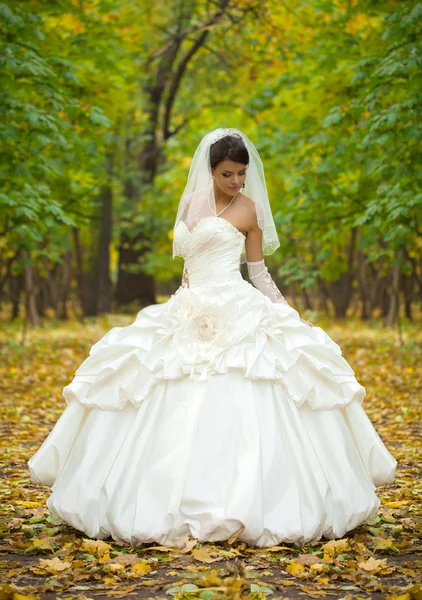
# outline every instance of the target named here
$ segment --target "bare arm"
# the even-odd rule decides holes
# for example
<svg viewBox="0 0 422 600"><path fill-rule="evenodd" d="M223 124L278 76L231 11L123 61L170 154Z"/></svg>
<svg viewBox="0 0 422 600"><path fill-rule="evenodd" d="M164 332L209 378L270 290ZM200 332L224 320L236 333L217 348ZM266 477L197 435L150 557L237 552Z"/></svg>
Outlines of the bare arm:
<svg viewBox="0 0 422 600"><path fill-rule="evenodd" d="M261 228L259 226L255 216L252 224L248 230L246 239L245 246L247 261L255 261L262 260L264 257L262 250L262 241L263 237Z"/></svg>
<svg viewBox="0 0 422 600"><path fill-rule="evenodd" d="M269 297L272 302L288 304L288 303L276 285L269 272L265 264L264 256L262 250L262 232L255 218L253 224L248 232L245 244L248 272L250 278L255 287L261 291L265 295ZM301 322L313 327L310 322L300 318Z"/></svg>

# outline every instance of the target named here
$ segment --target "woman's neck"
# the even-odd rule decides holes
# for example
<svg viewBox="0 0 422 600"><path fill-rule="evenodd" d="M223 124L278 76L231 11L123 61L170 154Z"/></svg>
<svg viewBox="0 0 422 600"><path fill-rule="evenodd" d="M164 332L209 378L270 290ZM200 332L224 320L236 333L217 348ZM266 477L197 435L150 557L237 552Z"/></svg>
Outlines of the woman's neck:
<svg viewBox="0 0 422 600"><path fill-rule="evenodd" d="M220 207L222 208L228 204L233 198L233 196L231 196L225 193L214 183L214 195L216 208Z"/></svg>

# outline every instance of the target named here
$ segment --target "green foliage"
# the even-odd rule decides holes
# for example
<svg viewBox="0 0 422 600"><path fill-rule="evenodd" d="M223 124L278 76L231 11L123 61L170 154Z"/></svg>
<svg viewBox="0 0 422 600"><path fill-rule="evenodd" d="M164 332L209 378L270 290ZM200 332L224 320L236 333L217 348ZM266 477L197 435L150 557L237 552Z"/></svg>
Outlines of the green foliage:
<svg viewBox="0 0 422 600"><path fill-rule="evenodd" d="M111 122L97 106L85 104L80 94L81 83L75 64L64 55L59 38L49 28L46 15L40 6L18 2L0 5L1 27L0 50L0 176L1 183L0 204L0 244L4 255L19 255L22 250L33 254L54 253L65 245L66 234L69 228L76 225L75 210L78 205L78 194L82 197L91 186L95 187L92 167L101 160L101 154L93 145L99 127L107 128Z"/></svg>
<svg viewBox="0 0 422 600"><path fill-rule="evenodd" d="M293 59L286 72L266 86L263 91L273 90L273 105L266 109L253 98L247 103L263 123L256 134L267 152L267 171L273 179L271 190L274 199L284 189L283 200L277 205L283 253L298 258L285 261L279 273L291 280L301 279L303 285L312 285L309 275L311 262L324 279L336 279L349 268L346 251L350 238L349 233L354 227L359 229L359 244L370 263L382 256L391 263L399 251L405 248L410 253L418 251L419 228L422 215L421 192L421 89L421 28L420 21L421 5L415 2L383 5L373 3L348 5L315 2L311 8L320 8L323 17L304 38L297 36L292 45ZM312 9L306 7L297 13L297 24L304 23Z"/></svg>
<svg viewBox="0 0 422 600"><path fill-rule="evenodd" d="M352 232L358 232L357 245L369 263L392 265L401 252L420 258L420 225L422 214L421 166L421 4L414 1L381 3L365 0L344 3L325 0L292 3L232 1L226 15L211 26L207 43L190 64L177 90L169 124L180 131L165 141L158 135L162 157L154 181L141 184L139 156L151 133L148 128L151 111L147 96L148 87L154 84L167 44L176 31L192 28L193 33L181 42L183 51L189 51L195 38L195 27L206 20L211 5L205 1L180 3L168 0L153 3L119 0L91 0L82 4L70 2L19 1L0 3L0 251L2 260L28 252L35 263L47 253L54 262L60 261L62 250L69 246L69 229L77 227L89 255L99 234L102 190L110 186L113 197L112 277L115 282L117 265L116 250L121 234L146 237L150 249L137 267L162 279L169 279L182 270L180 261L171 261L172 228L178 202L186 181L190 158L202 136L216 126L234 126L245 131L258 147L264 161L272 206L282 249L268 261L280 264L279 275L304 287L314 287L320 277L333 282L350 268L348 254ZM159 114L160 128L165 114Z"/></svg>

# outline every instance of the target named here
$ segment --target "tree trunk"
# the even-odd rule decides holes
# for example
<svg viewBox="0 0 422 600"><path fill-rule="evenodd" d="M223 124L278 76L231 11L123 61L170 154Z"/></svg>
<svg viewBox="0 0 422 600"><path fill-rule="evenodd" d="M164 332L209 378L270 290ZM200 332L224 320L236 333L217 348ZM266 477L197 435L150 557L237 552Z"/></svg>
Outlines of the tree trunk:
<svg viewBox="0 0 422 600"><path fill-rule="evenodd" d="M409 320L413 320L412 308L412 304L414 296L414 288L415 278L413 272L409 275L402 275L402 286L404 297L405 315Z"/></svg>
<svg viewBox="0 0 422 600"><path fill-rule="evenodd" d="M304 302L304 306L306 310L312 310L312 305L310 301L309 295L307 289L303 287L301 290L302 297Z"/></svg>
<svg viewBox="0 0 422 600"><path fill-rule="evenodd" d="M357 238L357 228L352 228L348 251L348 272L342 273L339 279L330 283L330 295L334 308L336 318L345 318L352 297L353 285L353 275L354 257Z"/></svg>
<svg viewBox="0 0 422 600"><path fill-rule="evenodd" d="M138 261L147 250L146 248L140 249L136 249L136 245L141 242L146 243L141 235L136 239L121 236L121 245L119 248L119 264L118 279L116 293L116 300L118 305L124 305L137 300L141 305L147 305L156 303L156 287L154 277L141 272L131 272L131 268L138 263Z"/></svg>
<svg viewBox="0 0 422 600"><path fill-rule="evenodd" d="M66 250L65 252L61 270L62 276L60 281L57 306L58 306L58 318L62 320L68 320L68 315L67 304L72 283L73 276L72 259L72 254L71 250Z"/></svg>
<svg viewBox="0 0 422 600"><path fill-rule="evenodd" d="M399 309L400 275L400 264L393 264L392 271L392 283L390 297L389 307L388 312L386 316L386 325L392 327L396 323L399 316Z"/></svg>
<svg viewBox="0 0 422 600"><path fill-rule="evenodd" d="M367 265L365 259L364 253L360 250L358 253L358 268L357 272L358 278L358 282L361 300L361 305L360 318L363 320L368 320L370 316L368 299L367 278Z"/></svg>
<svg viewBox="0 0 422 600"><path fill-rule="evenodd" d="M175 128L171 129L172 111L184 76L195 55L204 44L212 27L220 22L229 6L229 0L219 0L214 11L203 24L190 21L189 13L180 10L178 18L172 25L173 34L161 48L152 53L148 65L148 79L143 88L144 96L147 100L147 118L144 130L141 135L143 147L136 160L139 173L139 177L136 187L129 180L126 186L125 195L134 208L139 207L143 191L152 187L162 156L160 141L164 143L178 132L186 123L185 119ZM148 231L126 229L121 231L119 245L119 266L116 299L118 306L136 300L143 305L155 303L155 283L153 277L135 269L144 253L150 250ZM186 50L182 43L189 37L189 44Z"/></svg>
<svg viewBox="0 0 422 600"><path fill-rule="evenodd" d="M34 326L40 326L40 320L36 305L36 298L34 284L33 279L33 275L32 266L30 262L26 262L24 266L25 299L25 309L26 313L25 320ZM28 252L24 252L23 255L25 260L29 261L29 256Z"/></svg>
<svg viewBox="0 0 422 600"><path fill-rule="evenodd" d="M98 308L100 312L111 312L112 306L112 286L110 276L110 247L112 236L112 196L111 181L102 189L102 201L101 224L101 229L99 242L97 266L97 282Z"/></svg>
<svg viewBox="0 0 422 600"><path fill-rule="evenodd" d="M49 296L47 286L47 282L45 278L40 276L38 271L38 282L36 296L36 303L37 311L40 317L43 318L45 317L47 308L49 308Z"/></svg>
<svg viewBox="0 0 422 600"><path fill-rule="evenodd" d="M79 231L77 228L73 228L73 233L77 271L78 294L83 316L97 316L97 307L96 286L92 284L93 278L93 273L84 271L83 250L80 240Z"/></svg>
<svg viewBox="0 0 422 600"><path fill-rule="evenodd" d="M122 306L136 300L142 306L156 303L155 282L153 276L143 273L137 266L141 258L151 248L148 237L142 229L136 232L123 230L120 234L119 246L118 277L115 298L118 306ZM158 167L159 155L159 149L154 132L150 130L147 135L149 143L139 155L139 168L141 172L141 180L137 190L130 181L126 184L125 194L132 205L139 204L139 189L143 186L150 186L154 179Z"/></svg>
<svg viewBox="0 0 422 600"><path fill-rule="evenodd" d="M8 285L11 302L11 311L10 320L13 321L19 317L20 307L20 303L21 291L24 287L23 276L21 275L13 275L10 271L8 278Z"/></svg>
<svg viewBox="0 0 422 600"><path fill-rule="evenodd" d="M329 294L326 283L321 277L318 277L317 283L319 291L319 301L318 306L320 310L327 314L331 313L330 312L329 303Z"/></svg>

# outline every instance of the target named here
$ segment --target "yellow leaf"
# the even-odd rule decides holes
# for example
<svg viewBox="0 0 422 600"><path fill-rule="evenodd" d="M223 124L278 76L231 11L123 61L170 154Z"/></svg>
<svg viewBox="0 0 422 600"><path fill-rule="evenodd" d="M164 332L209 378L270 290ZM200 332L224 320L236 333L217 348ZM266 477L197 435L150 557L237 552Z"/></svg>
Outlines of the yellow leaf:
<svg viewBox="0 0 422 600"><path fill-rule="evenodd" d="M54 549L51 543L48 539L41 538L39 539L37 538L32 540L33 546L36 548L45 549L50 550L54 552Z"/></svg>
<svg viewBox="0 0 422 600"><path fill-rule="evenodd" d="M132 564L131 571L136 573L141 576L145 575L146 574L152 570L150 565L147 562L143 561L133 565Z"/></svg>
<svg viewBox="0 0 422 600"><path fill-rule="evenodd" d="M358 567L364 570L372 573L373 572L377 572L384 568L388 566L387 563L386 559L383 559L379 560L372 557L366 561L360 562L358 563Z"/></svg>
<svg viewBox="0 0 422 600"><path fill-rule="evenodd" d="M377 542L374 548L374 550L386 549L391 548L395 541L395 540L391 538L386 538L388 539L382 539Z"/></svg>
<svg viewBox="0 0 422 600"><path fill-rule="evenodd" d="M350 547L349 543L347 539L342 539L338 540L332 540L322 545L322 550L327 553L331 556L337 556L344 553L349 551Z"/></svg>
<svg viewBox="0 0 422 600"><path fill-rule="evenodd" d="M52 573L57 573L65 570L71 567L73 563L69 562L63 561L57 557L50 559L40 559L39 566L48 571Z"/></svg>
<svg viewBox="0 0 422 600"><path fill-rule="evenodd" d="M106 569L111 572L113 573L118 572L125 569L125 565L118 563L111 563L107 565Z"/></svg>
<svg viewBox="0 0 422 600"><path fill-rule="evenodd" d="M411 597L412 600L422 600L422 586L419 584L415 584L409 590Z"/></svg>
<svg viewBox="0 0 422 600"><path fill-rule="evenodd" d="M296 562L291 562L288 566L286 570L291 574L295 576L301 574L305 571L305 567L301 564Z"/></svg>
<svg viewBox="0 0 422 600"><path fill-rule="evenodd" d="M99 562L108 562L110 559L110 555L107 551L104 555L99 558Z"/></svg>
<svg viewBox="0 0 422 600"><path fill-rule="evenodd" d="M128 594L136 589L136 586L132 586L127 588L121 589L112 590L107 592L107 595L110 596L117 598L126 598Z"/></svg>
<svg viewBox="0 0 422 600"><path fill-rule="evenodd" d="M84 538L80 549L85 552L100 557L112 550L112 546L100 540L85 539Z"/></svg>
<svg viewBox="0 0 422 600"><path fill-rule="evenodd" d="M198 549L194 549L192 550L192 554L196 560L197 560L204 563L211 563L217 561L215 560L220 560L220 557L214 558L211 556L205 548L200 548Z"/></svg>
<svg viewBox="0 0 422 600"><path fill-rule="evenodd" d="M408 593L403 593L405 594L387 596L386 599L387 600L411 600L411 595Z"/></svg>
<svg viewBox="0 0 422 600"><path fill-rule="evenodd" d="M321 572L325 570L325 565L321 563L316 563L310 565L311 570L317 572Z"/></svg>
<svg viewBox="0 0 422 600"><path fill-rule="evenodd" d="M216 569L212 569L211 573L208 575L206 575L197 580L192 581L201 587L219 587L225 584L219 576Z"/></svg>
<svg viewBox="0 0 422 600"><path fill-rule="evenodd" d="M409 591L411 596L412 600L422 600L422 586L417 583L411 587Z"/></svg>

